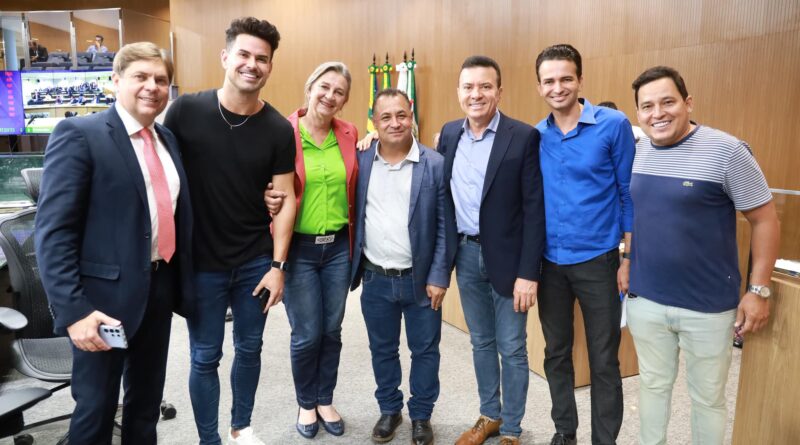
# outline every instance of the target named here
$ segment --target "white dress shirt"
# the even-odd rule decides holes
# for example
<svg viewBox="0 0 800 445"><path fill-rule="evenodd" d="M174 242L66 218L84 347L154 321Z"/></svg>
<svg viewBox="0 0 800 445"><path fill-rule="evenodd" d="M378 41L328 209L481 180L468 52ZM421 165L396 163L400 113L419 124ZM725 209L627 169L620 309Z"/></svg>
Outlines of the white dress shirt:
<svg viewBox="0 0 800 445"><path fill-rule="evenodd" d="M151 236L151 260L156 261L162 259L158 252L158 218L156 201L147 165L144 156L144 141L139 133L143 126L125 110L120 103L116 102L115 107L124 125L130 140L143 175L147 196L152 231ZM170 194L173 214L175 213L180 186L180 180L173 160L157 133L154 124L150 124L149 128L153 137L155 151L161 162L167 181Z"/></svg>
<svg viewBox="0 0 800 445"><path fill-rule="evenodd" d="M377 147L368 186L365 210L365 237L364 254L371 263L389 269L406 269L412 267L412 255L408 225L413 164L419 162L419 148L415 139L405 159L392 166L380 156L380 143Z"/></svg>

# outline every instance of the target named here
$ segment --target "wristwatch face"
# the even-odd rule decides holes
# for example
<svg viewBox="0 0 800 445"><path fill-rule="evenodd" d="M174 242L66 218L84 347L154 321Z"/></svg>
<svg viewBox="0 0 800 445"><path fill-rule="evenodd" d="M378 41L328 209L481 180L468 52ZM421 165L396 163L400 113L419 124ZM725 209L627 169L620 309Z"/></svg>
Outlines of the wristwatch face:
<svg viewBox="0 0 800 445"><path fill-rule="evenodd" d="M771 296L771 291L769 287L765 286L755 285L751 285L748 290L763 298L767 298Z"/></svg>

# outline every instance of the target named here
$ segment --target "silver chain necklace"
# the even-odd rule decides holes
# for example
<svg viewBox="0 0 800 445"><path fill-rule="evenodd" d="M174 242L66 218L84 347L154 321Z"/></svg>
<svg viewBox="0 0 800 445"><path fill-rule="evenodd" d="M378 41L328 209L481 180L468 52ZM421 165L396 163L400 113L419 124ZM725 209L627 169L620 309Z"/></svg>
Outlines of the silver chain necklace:
<svg viewBox="0 0 800 445"><path fill-rule="evenodd" d="M258 110L257 112L247 116L241 123L235 124L235 125L230 123L225 117L221 107L221 102L218 98L218 108L220 115L224 121L228 124L231 130L237 127L239 127L243 125L254 115L258 113Z"/></svg>

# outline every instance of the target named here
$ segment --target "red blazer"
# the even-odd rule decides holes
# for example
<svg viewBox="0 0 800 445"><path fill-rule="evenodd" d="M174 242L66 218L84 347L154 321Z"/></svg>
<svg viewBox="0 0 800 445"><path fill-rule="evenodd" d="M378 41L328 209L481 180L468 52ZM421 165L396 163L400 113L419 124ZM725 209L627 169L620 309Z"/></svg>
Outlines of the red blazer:
<svg viewBox="0 0 800 445"><path fill-rule="evenodd" d="M353 250L355 209L354 207L356 186L358 174L358 165L356 159L356 143L358 139L357 129L354 125L348 122L334 118L332 122L332 128L341 152L346 171L346 186L348 205L349 233L351 258ZM295 193L297 201L297 207L299 210L306 180L303 151L299 128L299 118L306 114L307 109L301 107L287 118L294 129L296 146L295 169Z"/></svg>

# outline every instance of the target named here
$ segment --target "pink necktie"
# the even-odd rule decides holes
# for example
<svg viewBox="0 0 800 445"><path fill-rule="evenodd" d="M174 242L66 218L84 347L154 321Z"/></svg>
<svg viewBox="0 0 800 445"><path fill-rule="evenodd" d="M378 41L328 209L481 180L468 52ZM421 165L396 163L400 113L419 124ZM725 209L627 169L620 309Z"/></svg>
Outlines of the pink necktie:
<svg viewBox="0 0 800 445"><path fill-rule="evenodd" d="M152 135L149 129L146 127L139 132L144 142L144 157L149 173L152 186L156 201L158 224L158 252L164 261L169 262L175 251L175 227L173 214L171 197L163 167L154 147Z"/></svg>

